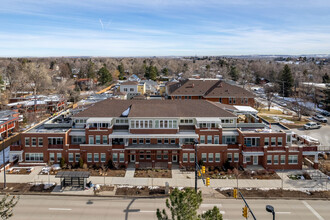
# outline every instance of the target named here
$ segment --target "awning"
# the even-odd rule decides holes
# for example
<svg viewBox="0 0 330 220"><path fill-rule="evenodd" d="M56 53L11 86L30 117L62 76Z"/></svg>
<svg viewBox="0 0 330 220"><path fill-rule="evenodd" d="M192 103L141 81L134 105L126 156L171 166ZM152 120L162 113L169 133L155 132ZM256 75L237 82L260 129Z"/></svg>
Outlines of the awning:
<svg viewBox="0 0 330 220"><path fill-rule="evenodd" d="M115 132L111 134L110 133L109 138L197 138L199 137L198 134L197 134L193 132L181 132L174 134L132 134L128 132Z"/></svg>
<svg viewBox="0 0 330 220"><path fill-rule="evenodd" d="M239 134L236 130L226 131L223 130L222 132L222 136L238 136Z"/></svg>
<svg viewBox="0 0 330 220"><path fill-rule="evenodd" d="M87 119L86 123L111 123L113 119L114 118L91 118Z"/></svg>
<svg viewBox="0 0 330 220"><path fill-rule="evenodd" d="M90 176L90 172L86 171L61 171L56 174L55 178L63 178L67 177L72 178L88 178Z"/></svg>
<svg viewBox="0 0 330 220"><path fill-rule="evenodd" d="M196 118L197 123L221 123L221 120L218 118L212 118L206 117L208 118Z"/></svg>
<svg viewBox="0 0 330 220"><path fill-rule="evenodd" d="M249 106L245 106L235 105L234 106L237 110L234 112L241 113L252 113L257 114L258 112L257 110Z"/></svg>
<svg viewBox="0 0 330 220"><path fill-rule="evenodd" d="M71 131L69 135L70 136L85 136L85 131Z"/></svg>

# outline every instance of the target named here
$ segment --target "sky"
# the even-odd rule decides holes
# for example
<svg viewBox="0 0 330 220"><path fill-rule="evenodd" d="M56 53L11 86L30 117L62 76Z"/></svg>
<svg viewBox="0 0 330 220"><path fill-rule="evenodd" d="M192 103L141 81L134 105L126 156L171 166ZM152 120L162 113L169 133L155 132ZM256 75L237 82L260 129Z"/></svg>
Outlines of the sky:
<svg viewBox="0 0 330 220"><path fill-rule="evenodd" d="M291 55L314 54L330 54L330 0L324 0L115 0L1 0L0 9L0 57L49 56L110 56L114 57L125 56L196 56L247 55Z"/></svg>

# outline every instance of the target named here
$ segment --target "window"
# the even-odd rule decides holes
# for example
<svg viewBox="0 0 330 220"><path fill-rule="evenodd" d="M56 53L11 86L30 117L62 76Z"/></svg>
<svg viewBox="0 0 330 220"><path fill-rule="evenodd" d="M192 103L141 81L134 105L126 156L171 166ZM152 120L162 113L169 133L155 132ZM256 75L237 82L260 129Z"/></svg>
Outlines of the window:
<svg viewBox="0 0 330 220"><path fill-rule="evenodd" d="M151 151L146 151L146 159L149 160L151 159Z"/></svg>
<svg viewBox="0 0 330 220"><path fill-rule="evenodd" d="M219 103L222 103L222 98L219 98Z"/></svg>
<svg viewBox="0 0 330 220"><path fill-rule="evenodd" d="M291 134L287 134L287 143L290 143L291 141Z"/></svg>
<svg viewBox="0 0 330 220"><path fill-rule="evenodd" d="M130 91L133 92L134 90L134 88L130 88Z"/></svg>
<svg viewBox="0 0 330 220"><path fill-rule="evenodd" d="M296 155L289 155L288 158L288 164L298 164L298 156Z"/></svg>
<svg viewBox="0 0 330 220"><path fill-rule="evenodd" d="M271 165L272 163L272 155L267 155L267 164Z"/></svg>
<svg viewBox="0 0 330 220"><path fill-rule="evenodd" d="M94 162L99 162L99 153L94 153Z"/></svg>
<svg viewBox="0 0 330 220"><path fill-rule="evenodd" d="M171 144L175 144L175 139L171 139L171 143L170 141Z"/></svg>
<svg viewBox="0 0 330 220"><path fill-rule="evenodd" d="M246 158L246 162L251 162L251 156L247 156Z"/></svg>
<svg viewBox="0 0 330 220"><path fill-rule="evenodd" d="M195 153L190 153L189 155L190 159L189 159L192 164L195 160Z"/></svg>
<svg viewBox="0 0 330 220"><path fill-rule="evenodd" d="M31 138L27 137L25 139L25 145L26 147L30 147L30 139Z"/></svg>
<svg viewBox="0 0 330 220"><path fill-rule="evenodd" d="M271 146L276 146L276 137L271 137Z"/></svg>
<svg viewBox="0 0 330 220"><path fill-rule="evenodd" d="M87 162L92 162L92 153L87 153Z"/></svg>
<svg viewBox="0 0 330 220"><path fill-rule="evenodd" d="M79 162L80 158L80 153L75 153L75 162Z"/></svg>
<svg viewBox="0 0 330 220"><path fill-rule="evenodd" d="M139 139L139 144L144 144L144 139Z"/></svg>
<svg viewBox="0 0 330 220"><path fill-rule="evenodd" d="M219 144L219 136L217 135L215 136L214 137L214 144Z"/></svg>
<svg viewBox="0 0 330 220"><path fill-rule="evenodd" d="M282 137L278 137L278 146L282 146Z"/></svg>
<svg viewBox="0 0 330 220"><path fill-rule="evenodd" d="M49 153L49 160L50 162L54 162L55 161L55 157L54 153Z"/></svg>
<svg viewBox="0 0 330 220"><path fill-rule="evenodd" d="M162 158L161 151L157 151L157 160L161 160Z"/></svg>
<svg viewBox="0 0 330 220"><path fill-rule="evenodd" d="M169 144L169 139L165 138L167 139L164 139L164 144Z"/></svg>
<svg viewBox="0 0 330 220"><path fill-rule="evenodd" d="M157 144L162 144L162 139L158 139L157 142Z"/></svg>
<svg viewBox="0 0 330 220"><path fill-rule="evenodd" d="M229 104L232 104L232 98L229 98Z"/></svg>
<svg viewBox="0 0 330 220"><path fill-rule="evenodd" d="M235 144L236 142L236 136L222 136L222 143L225 144Z"/></svg>
<svg viewBox="0 0 330 220"><path fill-rule="evenodd" d="M244 145L246 145L248 147L252 147L259 146L260 144L260 139L259 137L257 138L244 138Z"/></svg>
<svg viewBox="0 0 330 220"><path fill-rule="evenodd" d="M113 152L112 157L113 162L118 162L118 153L114 153Z"/></svg>
<svg viewBox="0 0 330 220"><path fill-rule="evenodd" d="M132 144L137 144L137 139L132 139Z"/></svg>
<svg viewBox="0 0 330 220"><path fill-rule="evenodd" d="M234 153L234 162L238 162L239 160L239 153Z"/></svg>
<svg viewBox="0 0 330 220"><path fill-rule="evenodd" d="M31 138L32 146L32 147L36 147L36 138L34 137Z"/></svg>
<svg viewBox="0 0 330 220"><path fill-rule="evenodd" d="M73 162L73 153L69 153L68 156L69 154L68 158L69 157L68 161L69 159L69 162Z"/></svg>
<svg viewBox="0 0 330 220"><path fill-rule="evenodd" d="M183 153L183 162L186 163L188 162L188 153Z"/></svg>
<svg viewBox="0 0 330 220"><path fill-rule="evenodd" d="M90 135L89 138L89 144L94 144L94 136Z"/></svg>
<svg viewBox="0 0 330 220"><path fill-rule="evenodd" d="M25 153L25 161L33 162L35 161L42 162L43 160L43 153Z"/></svg>
<svg viewBox="0 0 330 220"><path fill-rule="evenodd" d="M281 155L280 160L281 158L281 162L279 163L284 164L285 164L286 156L287 155Z"/></svg>
<svg viewBox="0 0 330 220"><path fill-rule="evenodd" d="M39 136L38 141L38 145L39 147L43 147L43 138L40 138Z"/></svg>
<svg viewBox="0 0 330 220"><path fill-rule="evenodd" d="M106 162L106 154L105 153L101 153L101 162Z"/></svg>
<svg viewBox="0 0 330 220"><path fill-rule="evenodd" d="M212 144L212 137L213 136L209 135L207 137L207 144Z"/></svg>
<svg viewBox="0 0 330 220"><path fill-rule="evenodd" d="M215 162L220 162L220 153L215 153Z"/></svg>
<svg viewBox="0 0 330 220"><path fill-rule="evenodd" d="M232 153L228 153L227 156L227 160L230 162L232 162Z"/></svg>
<svg viewBox="0 0 330 220"><path fill-rule="evenodd" d="M164 151L163 154L164 152L163 158L164 160L168 160L168 151Z"/></svg>
<svg viewBox="0 0 330 220"><path fill-rule="evenodd" d="M96 144L100 144L101 142L100 143L101 139L100 141L100 135L96 135L95 138L95 142Z"/></svg>
<svg viewBox="0 0 330 220"><path fill-rule="evenodd" d="M245 98L245 104L248 104L248 98Z"/></svg>
<svg viewBox="0 0 330 220"><path fill-rule="evenodd" d="M208 156L208 162L213 162L213 155L214 157L213 153L209 153Z"/></svg>
<svg viewBox="0 0 330 220"><path fill-rule="evenodd" d="M144 151L140 151L140 156L139 157L140 159L144 159Z"/></svg>
<svg viewBox="0 0 330 220"><path fill-rule="evenodd" d="M72 144L84 144L86 140L85 137L86 136L72 136L71 139Z"/></svg>
<svg viewBox="0 0 330 220"><path fill-rule="evenodd" d="M102 138L102 144L107 144L107 135L103 135Z"/></svg>
<svg viewBox="0 0 330 220"><path fill-rule="evenodd" d="M201 136L200 137L200 144L205 144L205 136L203 135Z"/></svg>
<svg viewBox="0 0 330 220"><path fill-rule="evenodd" d="M233 98L233 104L236 104L236 98Z"/></svg>
<svg viewBox="0 0 330 220"><path fill-rule="evenodd" d="M146 139L146 144L150 144L150 139Z"/></svg>
<svg viewBox="0 0 330 220"><path fill-rule="evenodd" d="M203 162L207 162L207 154L206 153L202 153L202 160Z"/></svg>
<svg viewBox="0 0 330 220"><path fill-rule="evenodd" d="M265 146L269 146L269 137L265 137L264 140L264 144Z"/></svg>
<svg viewBox="0 0 330 220"><path fill-rule="evenodd" d="M60 162L62 157L62 153L57 153L56 156L56 161L59 162Z"/></svg>
<svg viewBox="0 0 330 220"><path fill-rule="evenodd" d="M278 155L274 155L274 164L278 165L277 164L279 163L279 156Z"/></svg>

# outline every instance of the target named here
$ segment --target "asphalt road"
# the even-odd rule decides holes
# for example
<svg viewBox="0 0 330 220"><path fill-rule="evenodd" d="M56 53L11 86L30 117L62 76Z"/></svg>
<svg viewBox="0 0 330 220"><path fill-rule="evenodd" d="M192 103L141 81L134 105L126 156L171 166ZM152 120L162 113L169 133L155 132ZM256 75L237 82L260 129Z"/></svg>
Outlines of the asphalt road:
<svg viewBox="0 0 330 220"><path fill-rule="evenodd" d="M165 207L165 199L122 198L63 196L38 196L26 195L20 197L20 201L14 209L14 213L13 220L24 219L32 220L57 219L61 220L70 218L70 220L114 219L117 220L123 219L140 220L156 219L155 209ZM272 205L276 211L276 220L299 220L303 219L314 220L323 220L330 219L330 214L329 209L330 205L330 201L314 200L247 200L257 219L263 220L272 219L272 215L265 210L266 204ZM219 207L223 215L224 220L239 220L243 219L242 214L243 201L239 199L212 199L208 200L204 200L200 210L201 212L210 209L215 205ZM251 216L249 219L253 219Z"/></svg>

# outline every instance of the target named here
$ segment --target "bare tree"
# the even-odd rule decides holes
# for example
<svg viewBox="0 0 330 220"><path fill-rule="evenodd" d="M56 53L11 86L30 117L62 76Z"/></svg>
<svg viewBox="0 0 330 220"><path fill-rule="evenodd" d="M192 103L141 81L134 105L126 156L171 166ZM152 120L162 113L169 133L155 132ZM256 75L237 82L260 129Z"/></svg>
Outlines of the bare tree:
<svg viewBox="0 0 330 220"><path fill-rule="evenodd" d="M275 97L276 89L276 87L275 86L265 85L264 88L264 92L266 97L267 103L268 111L270 111L270 108L273 101Z"/></svg>

